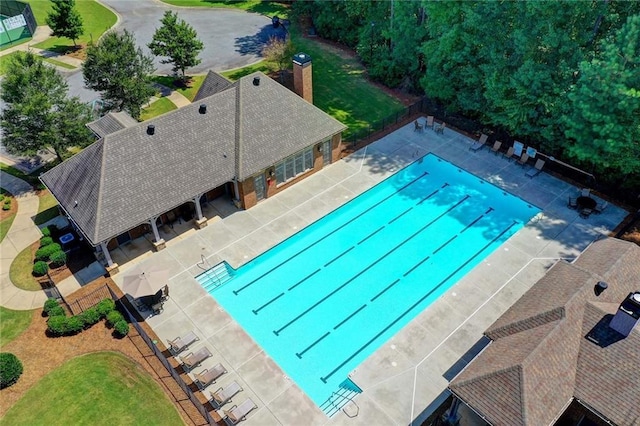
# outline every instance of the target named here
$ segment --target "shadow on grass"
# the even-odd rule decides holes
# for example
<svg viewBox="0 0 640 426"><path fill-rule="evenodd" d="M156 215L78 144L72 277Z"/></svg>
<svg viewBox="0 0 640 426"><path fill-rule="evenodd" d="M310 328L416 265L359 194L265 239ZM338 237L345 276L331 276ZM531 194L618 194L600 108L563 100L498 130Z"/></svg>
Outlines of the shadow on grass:
<svg viewBox="0 0 640 426"><path fill-rule="evenodd" d="M60 215L57 205L36 214L33 219L35 224L39 225L43 224L52 219Z"/></svg>

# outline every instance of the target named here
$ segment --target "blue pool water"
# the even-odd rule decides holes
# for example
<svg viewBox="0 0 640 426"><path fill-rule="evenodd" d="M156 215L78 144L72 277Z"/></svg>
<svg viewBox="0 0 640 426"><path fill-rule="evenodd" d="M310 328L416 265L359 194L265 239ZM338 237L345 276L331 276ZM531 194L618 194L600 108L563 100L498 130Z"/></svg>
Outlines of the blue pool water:
<svg viewBox="0 0 640 426"><path fill-rule="evenodd" d="M238 269L226 284L213 288L205 273L197 278L205 288L211 287L210 293L308 395L317 405L322 406L353 369L502 243L522 227L539 209L433 155L427 155Z"/></svg>

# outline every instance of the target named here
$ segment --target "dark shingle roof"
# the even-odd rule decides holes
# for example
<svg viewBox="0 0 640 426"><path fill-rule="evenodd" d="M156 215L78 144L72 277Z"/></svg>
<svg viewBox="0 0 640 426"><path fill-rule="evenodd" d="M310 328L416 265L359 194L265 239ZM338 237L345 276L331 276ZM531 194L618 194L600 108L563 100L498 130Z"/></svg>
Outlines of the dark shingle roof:
<svg viewBox="0 0 640 426"><path fill-rule="evenodd" d="M42 175L41 179L90 241L94 244L107 240L175 207L190 199L237 177L242 180L260 171L282 159L344 130L345 126L261 73L254 73L241 79L234 85L201 101L105 136L95 144ZM153 136L147 134L147 125L155 125L155 132ZM201 103L208 104L205 115L198 112ZM253 77L260 77L262 83L258 86L252 85Z"/></svg>
<svg viewBox="0 0 640 426"><path fill-rule="evenodd" d="M231 82L221 75L213 71L209 71L197 93L193 101L194 103L229 88L232 84Z"/></svg>
<svg viewBox="0 0 640 426"><path fill-rule="evenodd" d="M626 296L640 287L640 248L634 244L614 239L606 239L594 243L573 263L559 262L484 333L493 340L491 344L468 365L450 384L450 389L494 425L539 425L552 423L573 398L579 399L581 403L619 425L636 425L639 419L637 408L640 404L640 342L640 330L634 329L626 339L608 327L610 319ZM599 280L605 280L609 286L599 297L594 294L594 286ZM586 337L595 332L599 338L595 339Z"/></svg>
<svg viewBox="0 0 640 426"><path fill-rule="evenodd" d="M138 125L138 121L134 119L125 112L110 112L94 122L87 123L87 127L95 133L99 137L103 137L107 135L132 126Z"/></svg>

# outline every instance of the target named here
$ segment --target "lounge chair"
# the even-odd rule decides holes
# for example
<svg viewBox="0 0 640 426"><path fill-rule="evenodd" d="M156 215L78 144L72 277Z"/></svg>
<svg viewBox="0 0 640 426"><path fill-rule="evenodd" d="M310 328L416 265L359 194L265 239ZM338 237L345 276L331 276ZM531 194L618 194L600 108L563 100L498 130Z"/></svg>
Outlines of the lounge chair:
<svg viewBox="0 0 640 426"><path fill-rule="evenodd" d="M512 158L514 153L514 147L512 146L510 147L509 147L506 153L503 153L503 156L509 160L510 162Z"/></svg>
<svg viewBox="0 0 640 426"><path fill-rule="evenodd" d="M199 340L199 338L192 330L183 337L178 337L172 340L168 340L169 347L169 351L174 355L175 355L185 350L194 342Z"/></svg>
<svg viewBox="0 0 640 426"><path fill-rule="evenodd" d="M579 216L586 219L587 218L593 213L593 210L588 208L584 208L579 212Z"/></svg>
<svg viewBox="0 0 640 426"><path fill-rule="evenodd" d="M442 123L434 129L436 133L443 134L446 127L446 123L444 122Z"/></svg>
<svg viewBox="0 0 640 426"><path fill-rule="evenodd" d="M161 297L161 301L165 301L168 300L169 296L169 289L168 285L166 285L162 288Z"/></svg>
<svg viewBox="0 0 640 426"><path fill-rule="evenodd" d="M518 160L518 165L522 166L523 168L529 159L529 156L525 151Z"/></svg>
<svg viewBox="0 0 640 426"><path fill-rule="evenodd" d="M213 383L221 376L228 372L220 362L210 369L206 369L198 373L194 373L195 380L194 381L200 389L204 389L208 386Z"/></svg>
<svg viewBox="0 0 640 426"><path fill-rule="evenodd" d="M426 127L429 128L434 129L434 116L428 116L426 122Z"/></svg>
<svg viewBox="0 0 640 426"><path fill-rule="evenodd" d="M571 209L577 209L578 206L576 197L569 197L567 206Z"/></svg>
<svg viewBox="0 0 640 426"><path fill-rule="evenodd" d="M590 197L591 190L588 188L583 188L580 193L580 196L585 197Z"/></svg>
<svg viewBox="0 0 640 426"><path fill-rule="evenodd" d="M229 420L230 424L234 425L244 420L249 413L253 410L257 408L257 405L249 398L238 406L234 405L228 410L223 411L225 415L225 420Z"/></svg>
<svg viewBox="0 0 640 426"><path fill-rule="evenodd" d="M603 212L608 205L609 203L606 201L601 202L603 203L598 203L594 209L594 213L595 213L599 214Z"/></svg>
<svg viewBox="0 0 640 426"><path fill-rule="evenodd" d="M538 159L535 164L534 168L531 169L526 172L526 176L530 178L532 178L536 176L541 173L542 169L543 168L545 164L545 160Z"/></svg>
<svg viewBox="0 0 640 426"><path fill-rule="evenodd" d="M420 121L416 120L414 122L414 131L422 132L423 130L423 125L418 122Z"/></svg>
<svg viewBox="0 0 640 426"><path fill-rule="evenodd" d="M231 398L244 389L235 381L234 381L223 388L222 387L214 391L210 392L213 401L219 408L231 400Z"/></svg>
<svg viewBox="0 0 640 426"><path fill-rule="evenodd" d="M469 149L474 151L478 151L479 150L486 144L488 137L487 135L483 134L482 133L480 138L476 143L475 141Z"/></svg>
<svg viewBox="0 0 640 426"><path fill-rule="evenodd" d="M497 155L501 147L502 143L501 141L495 141L493 146L492 148L492 152Z"/></svg>
<svg viewBox="0 0 640 426"><path fill-rule="evenodd" d="M179 359L183 366L186 370L190 370L196 367L202 363L206 359L212 355L207 347L203 347L195 352L191 352L184 356L179 358Z"/></svg>

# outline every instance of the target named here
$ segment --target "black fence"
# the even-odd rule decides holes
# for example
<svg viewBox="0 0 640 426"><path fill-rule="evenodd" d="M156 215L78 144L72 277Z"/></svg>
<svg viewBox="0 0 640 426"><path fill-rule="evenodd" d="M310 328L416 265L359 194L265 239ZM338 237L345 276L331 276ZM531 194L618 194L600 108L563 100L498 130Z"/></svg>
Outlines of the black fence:
<svg viewBox="0 0 640 426"><path fill-rule="evenodd" d="M130 312L126 305L122 303L114 292L109 288L110 295L116 302L118 307L130 323L136 330L140 336L166 369L175 381L185 393L201 415L211 425L217 424L205 406L200 401L197 396L185 382L180 375L175 370L162 352L140 325L135 315Z"/></svg>

